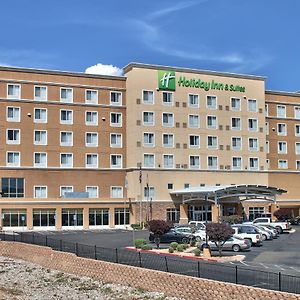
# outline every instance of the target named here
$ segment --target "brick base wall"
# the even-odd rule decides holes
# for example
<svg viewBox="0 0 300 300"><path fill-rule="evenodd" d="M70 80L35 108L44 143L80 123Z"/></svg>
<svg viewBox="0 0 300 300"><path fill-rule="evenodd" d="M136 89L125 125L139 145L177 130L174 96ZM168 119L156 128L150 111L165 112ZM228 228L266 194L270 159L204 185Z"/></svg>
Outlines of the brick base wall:
<svg viewBox="0 0 300 300"><path fill-rule="evenodd" d="M70 253L66 253L52 250L51 248L14 242L10 242L0 241L0 255L12 258L22 259L39 265L46 268L50 268L76 275L89 277L107 283L115 283L139 288L150 291L159 291L164 293L169 296L176 296L182 298L194 300L199 299L205 300L212 299L231 300L235 299L244 300L254 300L261 299L265 300L272 299L277 300L282 299L289 300L300 299L300 295L292 294L261 289L197 278L151 270L111 263L82 258Z"/></svg>

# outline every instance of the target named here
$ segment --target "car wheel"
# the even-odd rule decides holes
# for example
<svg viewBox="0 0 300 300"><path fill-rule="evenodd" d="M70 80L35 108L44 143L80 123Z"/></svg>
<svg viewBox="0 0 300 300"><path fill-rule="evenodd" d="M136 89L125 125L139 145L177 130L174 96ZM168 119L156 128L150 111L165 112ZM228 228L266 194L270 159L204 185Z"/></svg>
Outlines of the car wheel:
<svg viewBox="0 0 300 300"><path fill-rule="evenodd" d="M264 242L267 238L268 237L264 234L262 234L262 239Z"/></svg>
<svg viewBox="0 0 300 300"><path fill-rule="evenodd" d="M198 242L202 241L202 238L199 236L198 236L194 239Z"/></svg>
<svg viewBox="0 0 300 300"><path fill-rule="evenodd" d="M186 244L187 242L188 244L189 240L187 237L183 237L185 238L182 238L182 243Z"/></svg>
<svg viewBox="0 0 300 300"><path fill-rule="evenodd" d="M281 227L279 226L277 226L275 227L279 234L282 234L283 231Z"/></svg>
<svg viewBox="0 0 300 300"><path fill-rule="evenodd" d="M233 244L232 249L234 252L239 252L240 250L240 246L238 245L234 245Z"/></svg>

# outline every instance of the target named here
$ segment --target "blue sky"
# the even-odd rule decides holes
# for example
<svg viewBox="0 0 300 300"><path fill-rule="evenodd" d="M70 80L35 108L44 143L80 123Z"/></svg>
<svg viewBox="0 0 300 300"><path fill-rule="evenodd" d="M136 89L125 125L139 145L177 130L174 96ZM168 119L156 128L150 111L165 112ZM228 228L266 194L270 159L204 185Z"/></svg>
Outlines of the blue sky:
<svg viewBox="0 0 300 300"><path fill-rule="evenodd" d="M0 24L1 39L0 48L0 65L9 65L25 67L53 69L84 72L86 68L98 64L111 64L120 68L133 61L138 62L242 73L267 76L266 89L293 91L300 90L300 41L299 37L300 25L300 0L190 0L186 1L172 0L108 0L2 0L0 4L1 13Z"/></svg>

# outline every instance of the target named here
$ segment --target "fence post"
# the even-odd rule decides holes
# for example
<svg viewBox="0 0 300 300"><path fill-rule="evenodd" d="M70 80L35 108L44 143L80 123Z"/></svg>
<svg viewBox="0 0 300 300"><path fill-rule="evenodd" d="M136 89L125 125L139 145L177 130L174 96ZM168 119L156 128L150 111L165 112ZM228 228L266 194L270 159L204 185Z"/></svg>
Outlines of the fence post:
<svg viewBox="0 0 300 300"><path fill-rule="evenodd" d="M281 283L281 272L279 272L278 275L278 290L281 291L282 290Z"/></svg>
<svg viewBox="0 0 300 300"><path fill-rule="evenodd" d="M77 257L78 255L78 244L76 241L75 246L75 253Z"/></svg>
<svg viewBox="0 0 300 300"><path fill-rule="evenodd" d="M32 235L32 244L35 244L34 233Z"/></svg>
<svg viewBox="0 0 300 300"><path fill-rule="evenodd" d="M236 264L235 269L235 282L237 285L238 281L238 268Z"/></svg>
<svg viewBox="0 0 300 300"><path fill-rule="evenodd" d="M138 254L139 258L139 267L143 267L142 266L141 254L139 250Z"/></svg>
<svg viewBox="0 0 300 300"><path fill-rule="evenodd" d="M166 255L165 258L166 268L166 272L169 272L168 264Z"/></svg>
<svg viewBox="0 0 300 300"><path fill-rule="evenodd" d="M23 242L23 233L22 232L20 233L21 237L21 242Z"/></svg>
<svg viewBox="0 0 300 300"><path fill-rule="evenodd" d="M118 249L117 248L115 249L116 255L116 263L120 262L119 261L118 256Z"/></svg>
<svg viewBox="0 0 300 300"><path fill-rule="evenodd" d="M201 277L200 270L200 262L199 260L197 265L198 269L198 277L200 278Z"/></svg>
<svg viewBox="0 0 300 300"><path fill-rule="evenodd" d="M45 245L48 246L48 238L46 234L45 239Z"/></svg>
<svg viewBox="0 0 300 300"><path fill-rule="evenodd" d="M94 249L94 259L97 260L97 247L95 244Z"/></svg>
<svg viewBox="0 0 300 300"><path fill-rule="evenodd" d="M7 233L3 232L3 239L5 242L6 238L6 234ZM13 235L14 237L14 234Z"/></svg>
<svg viewBox="0 0 300 300"><path fill-rule="evenodd" d="M62 251L63 245L62 246L63 242L61 238L60 243L60 251Z"/></svg>

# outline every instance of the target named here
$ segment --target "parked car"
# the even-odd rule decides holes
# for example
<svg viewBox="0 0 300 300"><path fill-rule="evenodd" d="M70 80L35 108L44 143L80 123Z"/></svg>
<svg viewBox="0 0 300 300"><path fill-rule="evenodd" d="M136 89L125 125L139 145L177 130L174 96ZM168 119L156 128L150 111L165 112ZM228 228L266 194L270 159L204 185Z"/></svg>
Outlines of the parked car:
<svg viewBox="0 0 300 300"><path fill-rule="evenodd" d="M192 227L188 226L183 227L181 226L174 228L176 232L188 235L192 235L194 236L196 241L198 241L205 240L206 236L206 234L205 230L198 230L194 231Z"/></svg>
<svg viewBox="0 0 300 300"><path fill-rule="evenodd" d="M263 242L264 241L267 240L271 240L273 239L273 235L271 231L270 233L270 231L265 229L260 225L252 225L255 226L257 228L262 237Z"/></svg>
<svg viewBox="0 0 300 300"><path fill-rule="evenodd" d="M204 221L191 221L190 220L189 225L194 226L197 228L199 229L197 230L205 230L206 226L205 227L206 222Z"/></svg>
<svg viewBox="0 0 300 300"><path fill-rule="evenodd" d="M257 225L257 227L262 228L267 231L271 233L273 238L278 238L279 234L276 228L273 227L268 225Z"/></svg>
<svg viewBox="0 0 300 300"><path fill-rule="evenodd" d="M287 231L291 229L291 226L289 222L280 221L272 222L272 219L270 218L264 217L266 218L257 218L252 221L253 222L242 223L245 224L264 225L266 224L271 226L275 228L276 228L279 233L283 233L283 231Z"/></svg>
<svg viewBox="0 0 300 300"><path fill-rule="evenodd" d="M160 243L169 243L173 242L182 243L189 243L190 240L194 240L196 238L192 235L177 232L173 227L170 231L164 234L160 237ZM155 238L154 233L150 232L149 237L149 241L153 243Z"/></svg>
<svg viewBox="0 0 300 300"><path fill-rule="evenodd" d="M224 244L222 250L227 250L237 252L244 250L247 250L251 248L250 242L247 240L240 238L241 237L231 236ZM210 240L209 239L208 244L209 248L212 250L218 250L218 249L214 241ZM201 250L203 250L204 246L206 245L205 241L200 241L202 242L199 242L197 247Z"/></svg>
<svg viewBox="0 0 300 300"><path fill-rule="evenodd" d="M291 224L292 225L300 225L300 216L296 216L298 217L294 217L288 220Z"/></svg>
<svg viewBox="0 0 300 300"><path fill-rule="evenodd" d="M241 237L239 238L247 239L250 243L251 246L254 245L258 246L262 244L262 237L258 229L251 225L235 224L231 226L235 231L235 232L234 236Z"/></svg>

